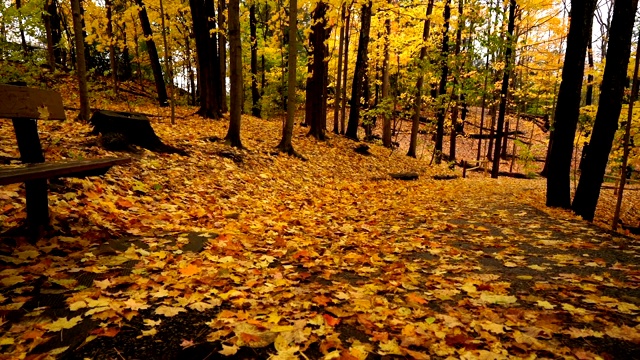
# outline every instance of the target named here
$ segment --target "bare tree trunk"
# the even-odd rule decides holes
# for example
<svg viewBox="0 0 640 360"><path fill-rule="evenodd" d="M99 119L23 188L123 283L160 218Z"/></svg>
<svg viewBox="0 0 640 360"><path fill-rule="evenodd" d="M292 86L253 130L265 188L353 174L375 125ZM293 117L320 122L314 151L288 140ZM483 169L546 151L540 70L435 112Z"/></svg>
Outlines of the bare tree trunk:
<svg viewBox="0 0 640 360"><path fill-rule="evenodd" d="M84 41L82 29L80 7L79 0L71 0L73 22L76 50L76 66L79 85L80 108L80 112L77 119L83 121L88 121L90 117L89 98L87 80L87 73L84 55Z"/></svg>
<svg viewBox="0 0 640 360"><path fill-rule="evenodd" d="M240 34L239 0L229 0L228 14L229 18L228 25L230 52L230 83L231 87L230 92L230 124L227 134L225 138L227 143L233 147L242 148L240 135L242 102L242 86L243 82L242 67L242 50Z"/></svg>
<svg viewBox="0 0 640 360"><path fill-rule="evenodd" d="M347 9L345 31L344 62L342 80L343 78L342 93L342 105L341 103L342 112L340 118L340 133L344 135L346 132L346 120L347 84L349 49L349 43L351 11L351 5L350 3Z"/></svg>
<svg viewBox="0 0 640 360"><path fill-rule="evenodd" d="M115 47L115 39L113 30L112 13L113 9L113 5L111 0L105 0L107 24L106 30L109 43L108 50L109 48L109 56L113 89L116 95L118 91L117 68L117 63Z"/></svg>
<svg viewBox="0 0 640 360"><path fill-rule="evenodd" d="M448 73L449 69L448 65L449 45L449 34L450 4L450 0L446 0L444 6L444 19L443 34L441 55L441 76L438 90L439 102L437 114L437 122L435 148L434 148L436 164L440 164L442 157L444 130L444 124L446 112L446 101L443 99L446 94L446 89Z"/></svg>
<svg viewBox="0 0 640 360"><path fill-rule="evenodd" d="M338 62L337 75L337 80L335 96L334 101L334 114L333 131L335 134L339 134L339 121L341 100L342 90L342 66L344 46L345 34L345 24L344 24L346 12L346 5L344 2L341 7L340 24L339 45L339 49L337 61Z"/></svg>
<svg viewBox="0 0 640 360"><path fill-rule="evenodd" d="M594 62L592 44L591 38L589 35L587 50L589 69L589 73L587 77L587 88L586 92L585 105L592 105L593 101L593 86L594 78L593 74L594 68Z"/></svg>
<svg viewBox="0 0 640 360"><path fill-rule="evenodd" d="M257 50L257 28L256 9L255 0L251 4L249 8L250 41L251 43L250 47L251 59L250 61L251 77L252 109L251 110L252 115L256 117L261 117L260 100L260 94L258 88L258 79Z"/></svg>
<svg viewBox="0 0 640 360"><path fill-rule="evenodd" d="M225 0L219 0L218 5L218 26L220 31L218 38L218 50L220 71L219 80L219 85L220 89L218 93L219 97L220 110L223 114L228 112L226 83L227 63L226 38L224 30L225 22L224 12L225 8Z"/></svg>
<svg viewBox="0 0 640 360"><path fill-rule="evenodd" d="M455 54L457 70L453 80L452 100L454 106L452 111L451 122L449 161L455 161L456 157L456 144L458 121L458 108L459 106L458 101L459 97L458 92L459 77L462 70L461 60L460 62L458 58L459 57L462 40L462 33L464 26L463 10L464 0L458 0L458 19L455 48L454 53Z"/></svg>
<svg viewBox="0 0 640 360"><path fill-rule="evenodd" d="M21 41L24 56L27 57L29 53L29 48L26 39L24 27L22 20L22 13L20 12L18 16L18 24ZM16 10L20 10L22 6L21 0L16 0Z"/></svg>
<svg viewBox="0 0 640 360"><path fill-rule="evenodd" d="M312 14L313 22L312 28L312 33L309 35L313 54L311 67L312 71L311 77L308 77L307 92L308 97L306 102L308 106L308 111L309 118L305 120L310 127L309 134L319 140L325 140L326 124L326 77L328 65L325 59L328 51L325 42L329 35L330 31L326 27L327 22L326 17L326 13L328 6L323 1L319 1Z"/></svg>
<svg viewBox="0 0 640 360"><path fill-rule="evenodd" d="M500 106L498 116L496 133L495 148L491 178L497 178L499 174L500 159L501 151L501 141L504 134L503 130L505 117L509 83L510 69L512 58L512 54L514 45L513 41L513 37L515 25L515 20L516 0L510 0L508 25L507 46L505 53L505 66L503 76L501 93Z"/></svg>
<svg viewBox="0 0 640 360"><path fill-rule="evenodd" d="M55 43L53 39L52 20L51 22L52 15L49 13L52 1L54 0L47 0L44 6L44 11L42 17L45 29L46 38L47 44L47 61L49 66L51 70L55 70L56 66L55 50Z"/></svg>
<svg viewBox="0 0 640 360"><path fill-rule="evenodd" d="M290 0L289 23L289 40L288 49L289 53L288 58L288 89L287 112L287 119L283 129L282 139L278 147L279 151L294 155L296 153L292 145L292 138L296 107L296 75L297 53L297 0Z"/></svg>
<svg viewBox="0 0 640 360"><path fill-rule="evenodd" d="M136 4L140 7L139 15L141 24L146 41L150 63L154 77L160 107L168 107L168 98L159 58L150 23L143 0L136 0Z"/></svg>
<svg viewBox="0 0 640 360"><path fill-rule="evenodd" d="M382 98L385 103L391 103L391 100L389 96L389 88L390 84L389 75L389 64L390 60L389 41L391 34L391 25L390 20L388 17L385 21L384 52L384 56L382 73ZM391 129L391 113L386 112L383 116L383 145L388 148L392 148Z"/></svg>
<svg viewBox="0 0 640 360"><path fill-rule="evenodd" d="M164 47L165 63L165 72L170 89L170 94L171 120L171 124L175 124L175 91L173 75L172 62L170 55L170 51L167 39L166 32L164 10L163 4L163 0L159 0L161 21L163 42Z"/></svg>
<svg viewBox="0 0 640 360"><path fill-rule="evenodd" d="M416 97L413 112L412 125L409 148L407 155L412 157L416 157L417 139L419 129L421 112L422 112L422 89L424 81L424 75L421 69L420 71L416 85ZM423 31L423 44L420 50L419 61L418 66L422 69L427 50L424 44L429 37L430 33L431 15L433 10L434 0L429 0L427 7Z"/></svg>
<svg viewBox="0 0 640 360"><path fill-rule="evenodd" d="M361 18L361 26L358 49L355 67L354 78L352 86L351 106L346 134L347 137L358 141L358 129L360 113L360 98L363 91L363 84L367 69L368 48L371 19L372 2L370 1L362 5Z"/></svg>

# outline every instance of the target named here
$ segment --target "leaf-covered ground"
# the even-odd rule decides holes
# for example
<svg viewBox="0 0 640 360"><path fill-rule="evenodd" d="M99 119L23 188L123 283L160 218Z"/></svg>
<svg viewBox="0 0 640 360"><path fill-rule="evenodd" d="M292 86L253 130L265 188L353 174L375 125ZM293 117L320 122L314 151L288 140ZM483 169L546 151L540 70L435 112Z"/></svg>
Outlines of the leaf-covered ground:
<svg viewBox="0 0 640 360"><path fill-rule="evenodd" d="M443 358L487 359L520 358L631 359L640 356L640 242L609 233L558 210L540 211L545 181L485 178L434 180L435 175L448 175L451 171L372 145L370 157L354 153L355 143L335 136L320 144L304 136L306 130L297 128L293 145L308 161L272 153L279 137L280 120L243 119L243 141L248 150L231 150L210 137L224 137L227 122L204 121L190 115L194 109L180 108L177 126L153 118L155 131L170 144L188 150L189 156L137 152L131 164L113 168L105 177L54 180L49 193L54 232L33 246L23 238L6 236L0 246L0 358L168 358L263 358L288 359ZM71 122L40 122L41 135L48 160L115 155L100 148L88 125ZM15 231L25 218L23 186L19 184L0 187L0 218L3 231ZM0 156L17 157L10 121L0 122ZM388 172L417 171L421 179L410 182L390 180ZM137 107L139 111L158 113L155 107Z"/></svg>

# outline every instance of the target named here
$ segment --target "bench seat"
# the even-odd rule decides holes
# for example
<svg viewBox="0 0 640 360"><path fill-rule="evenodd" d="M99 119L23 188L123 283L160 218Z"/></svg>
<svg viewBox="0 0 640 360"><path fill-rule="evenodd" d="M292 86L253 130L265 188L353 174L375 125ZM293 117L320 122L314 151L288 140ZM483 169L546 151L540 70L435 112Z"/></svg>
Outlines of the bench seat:
<svg viewBox="0 0 640 360"><path fill-rule="evenodd" d="M131 158L114 157L106 158L83 160L68 160L42 163L30 164L13 168L0 168L0 185L43 179L55 178L67 176L78 177L103 175L112 166L130 162Z"/></svg>

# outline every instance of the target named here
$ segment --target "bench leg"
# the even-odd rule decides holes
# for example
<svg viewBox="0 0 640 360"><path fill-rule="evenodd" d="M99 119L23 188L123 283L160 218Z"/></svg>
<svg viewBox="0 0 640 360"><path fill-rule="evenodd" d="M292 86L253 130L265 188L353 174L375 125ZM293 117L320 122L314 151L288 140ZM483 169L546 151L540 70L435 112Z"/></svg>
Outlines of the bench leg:
<svg viewBox="0 0 640 360"><path fill-rule="evenodd" d="M48 197L48 186L46 178L41 180L36 180L25 182L26 192L27 218L27 225L30 235L37 240L43 233L46 228L49 224Z"/></svg>

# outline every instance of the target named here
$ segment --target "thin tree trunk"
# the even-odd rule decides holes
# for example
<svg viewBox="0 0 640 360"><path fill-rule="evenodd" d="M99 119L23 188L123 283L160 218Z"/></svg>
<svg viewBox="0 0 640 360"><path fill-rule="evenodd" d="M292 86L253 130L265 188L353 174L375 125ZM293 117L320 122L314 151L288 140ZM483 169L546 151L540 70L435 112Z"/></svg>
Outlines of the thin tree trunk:
<svg viewBox="0 0 640 360"><path fill-rule="evenodd" d="M21 42L22 47L24 56L25 58L28 56L29 52L29 48L26 39L24 27L22 20L22 12L19 12L18 16L18 24ZM16 0L16 8L18 11L21 9L22 5L21 0Z"/></svg>
<svg viewBox="0 0 640 360"><path fill-rule="evenodd" d="M160 106L164 107L168 106L168 98L159 58L150 23L145 6L142 0L135 0L137 5L140 7L139 15L142 28L145 36L150 63L155 81L156 89Z"/></svg>
<svg viewBox="0 0 640 360"><path fill-rule="evenodd" d="M141 69L141 59L138 45L139 41L135 19L133 18L133 14L130 16L132 17L132 21L134 33L134 43L136 44L135 49L137 68L137 69L139 84L141 87L143 81Z"/></svg>
<svg viewBox="0 0 640 360"><path fill-rule="evenodd" d="M482 145L482 136L484 124L486 109L487 92L489 73L489 49L487 49L485 64L484 84L483 87L482 98L481 113L480 126L478 142L478 149L476 159L477 163L480 161ZM487 41L491 36L492 24L487 24ZM491 9L493 6L493 0L490 0L488 8L488 18L491 19Z"/></svg>
<svg viewBox="0 0 640 360"><path fill-rule="evenodd" d="M409 148L407 156L416 157L417 140L420 122L420 118L422 110L422 89L424 81L424 77L423 70L424 64L423 64L427 49L425 44L430 35L431 14L432 14L434 4L434 0L429 0L427 7L425 20L423 30L423 38L422 36L423 43L420 50L419 58L419 62L418 66L421 68L416 85L416 98L414 104L412 123Z"/></svg>
<svg viewBox="0 0 640 360"><path fill-rule="evenodd" d="M358 139L358 129L360 113L360 100L363 90L363 84L367 69L368 48L371 19L372 2L370 1L362 5L361 18L361 26L358 49L355 67L354 77L352 87L351 105L346 134L347 137L357 141Z"/></svg>
<svg viewBox="0 0 640 360"><path fill-rule="evenodd" d="M116 95L118 91L117 68L117 63L115 47L115 39L113 29L112 13L113 9L113 4L111 0L105 0L106 13L107 23L106 30L109 43L108 50L109 48L109 56L113 89Z"/></svg>
<svg viewBox="0 0 640 360"><path fill-rule="evenodd" d="M87 79L87 72L84 55L84 41L82 29L81 14L79 0L71 0L73 23L76 51L76 67L79 85L80 108L80 112L77 119L83 121L88 121L90 117L90 112Z"/></svg>
<svg viewBox="0 0 640 360"><path fill-rule="evenodd" d="M457 58L459 57L462 40L462 33L464 26L463 10L464 0L458 0L458 21L455 48L454 52L456 61L456 73L453 80L452 100L454 107L452 111L451 120L450 145L449 154L449 161L455 161L456 157L456 144L458 121L459 106L458 101L459 98L458 93L459 89L458 88L459 80L462 70L462 66L461 61Z"/></svg>
<svg viewBox="0 0 640 360"><path fill-rule="evenodd" d="M350 3L347 9L345 31L345 37L343 74L342 77L343 81L342 90L342 105L341 103L342 112L340 116L340 134L346 134L346 110L347 96L348 66L349 53L350 31L351 7Z"/></svg>
<svg viewBox="0 0 640 360"><path fill-rule="evenodd" d="M226 38L224 30L225 22L224 9L225 11L225 0L219 0L218 5L218 26L220 31L218 38L218 49L220 74L219 77L219 97L218 101L220 105L220 110L223 114L228 112L226 83L227 63Z"/></svg>
<svg viewBox="0 0 640 360"><path fill-rule="evenodd" d="M598 110L596 116L588 152L585 158L584 165L572 205L572 209L585 220L592 221L594 216L609 156L611 151L621 109L624 86L627 81L627 67L629 62L632 31L638 0L630 1L616 1L614 6L613 15L605 68L602 81Z"/></svg>
<svg viewBox="0 0 640 360"><path fill-rule="evenodd" d="M282 139L277 148L282 152L294 155L296 153L292 145L292 141L293 127L295 119L296 103L296 75L297 53L297 0L290 0L289 23L289 40L288 49L289 53L288 60L288 89L287 112L287 120L283 127Z"/></svg>
<svg viewBox="0 0 640 360"><path fill-rule="evenodd" d="M167 39L166 32L164 12L163 0L159 0L161 21L163 42L165 59L165 72L168 84L171 92L170 104L171 110L171 124L175 124L175 100L174 96L175 91L173 75L172 62L170 55L170 51Z"/></svg>
<svg viewBox="0 0 640 360"><path fill-rule="evenodd" d="M51 70L55 70L56 66L55 50L55 44L53 39L52 26L52 20L51 22L52 15L49 13L52 1L54 0L47 0L44 6L44 11L42 17L45 29L46 38L47 44L47 61L49 66Z"/></svg>
<svg viewBox="0 0 640 360"><path fill-rule="evenodd" d="M507 47L505 53L505 66L503 76L501 93L500 106L498 116L496 133L495 148L491 178L497 178L499 174L501 147L501 141L504 134L503 130L505 117L509 83L510 69L512 58L513 47L515 46L513 39L515 24L515 20L516 0L510 0L508 24Z"/></svg>
<svg viewBox="0 0 640 360"><path fill-rule="evenodd" d="M264 51L261 56L261 88L260 90L261 96L264 95L266 84L266 67L265 56ZM268 20L267 22L268 17L269 7L266 3L264 8L263 33L263 43L266 44L268 29Z"/></svg>
<svg viewBox="0 0 640 360"><path fill-rule="evenodd" d="M591 37L589 33L589 38L588 43L587 50L589 69L589 73L587 76L587 88L586 92L585 105L590 106L593 102L593 86L594 78L593 74L594 68L594 62L592 44Z"/></svg>
<svg viewBox="0 0 640 360"><path fill-rule="evenodd" d="M251 83L252 103L251 114L256 117L261 117L260 100L260 94L258 88L258 76L257 53L257 28L256 9L255 0L251 4L249 8L250 41L251 42L250 47L251 58L250 62L251 78Z"/></svg>
<svg viewBox="0 0 640 360"><path fill-rule="evenodd" d="M195 79L195 75L193 70L192 59L190 44L190 38L188 32L185 35L185 54L187 70L189 80L190 98L190 104L195 107L196 101L196 92Z"/></svg>
<svg viewBox="0 0 640 360"><path fill-rule="evenodd" d="M230 122L228 131L225 138L227 143L233 147L242 148L240 135L242 103L242 86L243 82L242 67L242 50L240 34L239 0L229 0L228 13L228 26L230 53Z"/></svg>
<svg viewBox="0 0 640 360"><path fill-rule="evenodd" d="M340 23L339 44L339 49L337 61L338 65L337 72L337 79L335 96L334 103L334 112L333 131L335 134L339 134L339 121L341 100L342 90L342 66L345 36L345 22L344 24L346 13L346 5L344 2L341 7Z"/></svg>
<svg viewBox="0 0 640 360"><path fill-rule="evenodd" d="M436 164L440 164L442 157L444 130L444 124L446 112L446 102L443 100L446 93L447 78L449 69L448 65L449 45L449 33L450 5L450 0L445 0L444 9L444 17L443 34L441 55L441 76L438 90L439 102L437 114L436 135L435 148L434 146L435 160Z"/></svg>
<svg viewBox="0 0 640 360"><path fill-rule="evenodd" d="M550 149L547 176L547 206L553 206L569 208L571 204L570 184L571 161L575 136L579 115L580 101L584 72L584 60L590 38L594 11L596 4L596 0L586 0L579 3L572 4L566 52L557 104L554 119L553 145Z"/></svg>
<svg viewBox="0 0 640 360"><path fill-rule="evenodd" d="M391 34L391 23L388 17L385 21L384 50L384 56L382 72L382 97L385 104L391 104L391 100L389 96L389 89L390 85L389 72L390 55L389 46L389 41ZM383 115L383 146L390 148L392 147L391 120L391 113L393 109L385 109L385 113Z"/></svg>

